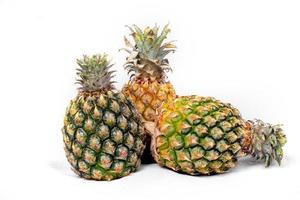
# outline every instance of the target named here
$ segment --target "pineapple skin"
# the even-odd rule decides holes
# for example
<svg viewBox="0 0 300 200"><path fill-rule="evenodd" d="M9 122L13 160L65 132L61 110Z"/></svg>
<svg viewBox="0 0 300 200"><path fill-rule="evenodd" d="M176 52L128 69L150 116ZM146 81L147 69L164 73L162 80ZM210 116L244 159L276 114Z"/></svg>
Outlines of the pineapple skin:
<svg viewBox="0 0 300 200"><path fill-rule="evenodd" d="M150 80L141 79L137 78L137 79L131 81L123 87L122 91L124 95L129 97L137 110L142 117L144 121L148 121L153 122L158 119L158 110L164 101L172 101L175 97L175 91L171 83L167 82L163 82L156 80Z"/></svg>
<svg viewBox="0 0 300 200"><path fill-rule="evenodd" d="M144 149L143 142L145 134L140 118L132 104L122 93L109 92L81 92L70 104L66 111L62 130L65 153L68 161L71 165L73 171L80 176L87 179L102 180L112 180L126 176L132 172L136 171L140 164L140 159Z"/></svg>
<svg viewBox="0 0 300 200"><path fill-rule="evenodd" d="M156 123L157 128L153 136L151 148L153 157L159 165L169 168L175 171L193 175L206 175L223 173L234 167L238 158L243 155L242 146L243 146L244 122L238 110L234 108L229 104L223 103L213 98L207 97L190 96L188 97L177 97L174 102L167 102L163 103L160 113L160 117Z"/></svg>
<svg viewBox="0 0 300 200"><path fill-rule="evenodd" d="M158 116L158 111L163 101L172 101L175 97L175 91L171 83L167 82L161 82L156 80L146 79L138 79L130 81L123 87L122 91L125 96L130 98L141 117L145 126L146 130L146 136L144 142L146 147L141 159L143 163L153 163L155 162L151 154L151 148L150 150L152 134L152 129L148 129L148 124L152 124L157 120Z"/></svg>

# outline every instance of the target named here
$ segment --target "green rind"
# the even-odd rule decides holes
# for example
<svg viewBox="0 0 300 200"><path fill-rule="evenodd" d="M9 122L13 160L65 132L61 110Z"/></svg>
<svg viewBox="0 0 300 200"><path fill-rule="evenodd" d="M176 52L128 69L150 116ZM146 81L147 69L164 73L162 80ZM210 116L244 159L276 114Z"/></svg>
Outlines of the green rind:
<svg viewBox="0 0 300 200"><path fill-rule="evenodd" d="M88 179L103 180L110 180L119 178L127 175L132 172L136 171L140 164L140 158L144 149L143 139L144 135L144 130L135 109L131 103L120 93L107 92L102 94L96 95L86 96L79 94L71 103L66 112L64 126L62 130L66 155L68 160L71 165L73 170L80 176ZM106 122L104 116L108 116ZM105 113L111 113L108 115Z"/></svg>
<svg viewBox="0 0 300 200"><path fill-rule="evenodd" d="M180 97L175 100L173 107L169 107L173 112L166 114L162 111L162 123L168 127L165 132L161 132L156 138L157 144L156 148L157 160L160 165L170 168L176 171L193 175L222 173L228 170L234 166L241 152L241 148L243 136L242 132L243 122L239 112L229 104L225 104L212 98L200 98L192 96L190 97ZM168 107L165 103L163 106Z"/></svg>

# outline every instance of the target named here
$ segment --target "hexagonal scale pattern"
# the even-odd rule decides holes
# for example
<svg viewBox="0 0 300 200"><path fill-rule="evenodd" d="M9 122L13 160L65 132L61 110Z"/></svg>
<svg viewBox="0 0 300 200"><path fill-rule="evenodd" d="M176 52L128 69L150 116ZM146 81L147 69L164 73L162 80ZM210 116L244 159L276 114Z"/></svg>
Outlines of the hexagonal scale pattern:
<svg viewBox="0 0 300 200"><path fill-rule="evenodd" d="M125 176L136 170L140 163L139 161L144 148L143 140L144 134L141 122L131 102L127 100L123 94L109 92L107 93L86 96L80 95L71 101L70 105L67 110L64 121L64 126L62 130L63 138L67 159L71 165L76 174L85 178L99 180L111 180Z"/></svg>
<svg viewBox="0 0 300 200"><path fill-rule="evenodd" d="M239 153L241 149L241 145L243 134L242 119L238 111L229 105L208 97L203 97L192 96L188 97L178 97L175 101L173 107L163 103L162 108L161 115L158 125L159 133L156 138L156 149L157 155L156 159L160 165L170 168L174 170L194 175L201 174L207 174L222 173L234 167Z"/></svg>

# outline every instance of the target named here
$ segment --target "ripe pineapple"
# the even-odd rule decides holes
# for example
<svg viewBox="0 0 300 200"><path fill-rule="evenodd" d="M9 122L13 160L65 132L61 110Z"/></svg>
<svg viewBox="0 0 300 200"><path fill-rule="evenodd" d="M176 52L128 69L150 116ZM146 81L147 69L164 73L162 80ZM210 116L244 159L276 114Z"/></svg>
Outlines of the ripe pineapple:
<svg viewBox="0 0 300 200"><path fill-rule="evenodd" d="M68 160L76 174L87 179L102 180L111 180L125 176L132 172L136 171L140 164L140 158L144 149L144 130L139 116L131 102L121 93L115 91L112 79L114 71L109 70L112 66L107 59L107 54L102 55L84 56L83 59L78 59L77 62L80 67L77 73L81 85L78 95L71 102L66 111L62 131L65 151Z"/></svg>
<svg viewBox="0 0 300 200"><path fill-rule="evenodd" d="M129 81L123 88L122 92L130 97L133 101L138 111L143 117L144 121L154 121L157 116L156 111L160 106L162 102L175 97L175 92L170 82L166 81L166 72L170 71L168 59L165 58L170 52L174 52L176 47L171 42L163 43L170 31L167 24L159 35L159 29L157 25L152 28L147 27L143 32L138 26L134 25L128 28L131 30L131 35L134 40L134 45L130 43L128 39L125 37L125 43L128 48L123 50L127 51L130 55L126 59L125 68L131 76Z"/></svg>
<svg viewBox="0 0 300 200"><path fill-rule="evenodd" d="M272 125L264 123L260 120L252 121L244 121L241 117L240 112L229 104L223 103L213 98L193 96L185 96L176 98L174 102L163 103L157 123L157 128L153 136L151 149L155 160L161 165L176 171L193 175L222 173L234 167L238 158L246 155L250 155L259 160L264 160L266 167L270 165L274 159L280 164L283 156L282 146L286 143L285 135L279 125Z"/></svg>
<svg viewBox="0 0 300 200"><path fill-rule="evenodd" d="M146 27L143 32L138 26L133 25L133 27L129 27L134 43L133 45L126 37L124 37L126 48L121 49L129 53L129 55L126 59L125 68L131 76L129 82L123 87L122 91L126 96L130 97L139 113L142 115L146 128L151 127L147 123L154 123L157 117L157 110L164 101L169 101L175 98L175 92L171 83L166 80L166 72L170 71L169 63L167 58L165 58L169 53L174 52L176 47L171 42L163 43L170 31L170 30L166 24L159 35L159 28L156 24L153 28ZM146 151L144 157L146 162L151 162L150 156L150 140L151 136L147 135L146 142Z"/></svg>

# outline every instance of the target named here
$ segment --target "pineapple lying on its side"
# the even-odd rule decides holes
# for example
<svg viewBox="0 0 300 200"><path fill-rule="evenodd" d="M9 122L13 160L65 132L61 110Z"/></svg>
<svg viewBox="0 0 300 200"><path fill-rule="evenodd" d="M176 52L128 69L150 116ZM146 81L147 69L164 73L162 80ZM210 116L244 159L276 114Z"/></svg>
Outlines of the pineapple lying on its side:
<svg viewBox="0 0 300 200"><path fill-rule="evenodd" d="M160 113L160 117L156 124L157 127L153 135L151 148L153 157L160 165L176 171L193 175L222 173L234 167L238 158L246 155L250 155L259 160L264 160L265 166L269 166L275 158L279 165L283 156L282 146L286 143L286 138L282 130L278 124L274 126L263 122L259 120L251 121L244 121L241 116L238 110L234 108L229 104L224 103L209 97L186 96L176 98L173 102L163 103Z"/></svg>
<svg viewBox="0 0 300 200"><path fill-rule="evenodd" d="M159 27L155 25L153 28L146 27L143 32L138 26L133 25L133 27L129 27L134 43L133 45L125 36L125 42L126 48L121 49L129 53L129 55L126 59L125 67L131 75L128 83L124 85L122 92L127 96L131 98L136 108L143 118L146 128L151 127L147 124L153 124L157 117L157 110L164 101L168 101L175 98L175 92L171 83L166 80L166 74L170 69L168 59L166 57L169 53L174 52L176 47L171 42L163 43L170 31L167 24L159 34ZM149 157L146 153L150 153L150 149L146 149L144 162L150 162ZM150 138L148 134L146 147L146 148L150 146Z"/></svg>
<svg viewBox="0 0 300 200"><path fill-rule="evenodd" d="M130 101L121 93L115 91L112 80L114 71L110 71L111 65L107 59L107 55L102 55L86 56L76 61L80 67L77 72L81 86L77 97L73 99L67 109L62 130L66 156L74 171L80 176L88 179L101 180L111 180L125 176L134 171L139 167L140 159L144 149L143 141L145 134L139 115Z"/></svg>

